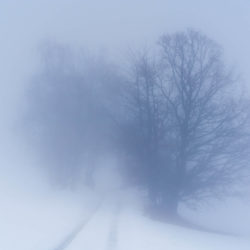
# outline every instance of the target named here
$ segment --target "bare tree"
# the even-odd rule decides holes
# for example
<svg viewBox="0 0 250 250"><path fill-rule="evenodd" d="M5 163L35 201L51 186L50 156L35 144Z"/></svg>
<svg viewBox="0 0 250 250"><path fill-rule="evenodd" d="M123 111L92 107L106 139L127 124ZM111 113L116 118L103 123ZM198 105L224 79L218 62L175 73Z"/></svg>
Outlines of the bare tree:
<svg viewBox="0 0 250 250"><path fill-rule="evenodd" d="M182 201L206 198L211 195L216 196L229 191L233 181L239 180L242 168L247 165L246 152L248 148L249 136L246 132L247 113L244 104L233 92L238 90L239 86L231 74L226 68L223 62L221 49L217 44L198 32L190 30L186 32L163 36L160 41L161 51L161 78L159 82L170 115L168 121L170 128L168 137L172 140L172 161L170 165L174 168L173 175L173 186L166 202L166 206L172 205L173 213L177 210L178 203Z"/></svg>
<svg viewBox="0 0 250 250"><path fill-rule="evenodd" d="M158 185L147 185L147 191L152 194L152 187L155 198L154 205L158 213L173 217L177 216L178 206L181 202L198 202L209 197L222 197L226 194L232 193L234 189L234 184L241 180L242 174L248 164L249 142L249 134L247 130L248 117L245 100L239 98L239 84L224 64L222 56L222 49L214 42L198 32L190 30L161 37L159 44L160 49L157 63L152 65L149 58L141 57L136 69L133 97L135 101L134 106L135 110L134 114L138 122L138 130L144 140L140 145L145 154L144 160L149 163L147 174L153 179L157 181Z"/></svg>

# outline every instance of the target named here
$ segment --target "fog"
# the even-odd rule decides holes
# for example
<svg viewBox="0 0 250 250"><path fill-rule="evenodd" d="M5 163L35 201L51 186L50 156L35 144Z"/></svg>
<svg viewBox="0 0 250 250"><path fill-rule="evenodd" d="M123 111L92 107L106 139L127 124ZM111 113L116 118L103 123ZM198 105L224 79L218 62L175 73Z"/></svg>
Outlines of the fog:
<svg viewBox="0 0 250 250"><path fill-rule="evenodd" d="M0 147L0 213L1 223L0 250L33 249L139 249L182 249L247 249L250 245L250 202L249 198L250 188L248 176L249 144L249 122L243 129L240 122L247 120L249 101L250 63L248 58L250 53L250 3L246 0L211 1L151 0L110 0L104 1L70 0L28 0L18 1L10 0L0 2L1 59L0 64L0 134L1 138ZM165 216L161 209L172 210L163 201L165 189L170 189L180 180L164 172L155 173L147 168L168 162L179 164L177 144L179 134L171 110L164 121L166 128L162 130L157 119L156 126L162 136L159 140L160 159L148 156L151 149L149 140L139 133L149 126L142 118L142 123L137 122L139 106L133 106L136 101L145 101L143 91L141 100L135 98L133 85L136 78L143 87L143 79L155 80L153 100L158 99L156 113L165 114L164 96L170 89L158 84L171 78L164 68L169 62L161 55L175 32L186 32L184 36L204 40L211 48L211 59L220 56L216 46L204 38L200 33L219 44L223 51L222 61L226 68L213 74L222 79L236 83L216 96L210 107L226 107L229 115L221 118L228 121L221 131L231 131L239 125L239 131L232 132L220 145L232 144L222 152L224 158L215 158L211 165L222 169L226 163L232 172L223 172L219 188L214 190L202 189L202 200L199 192L186 195L194 186L185 186L178 210L183 220L171 212ZM191 170L196 161L204 161L206 152L212 150L208 144L203 146L196 156L187 163ZM175 101L179 95L174 92L167 97ZM163 144L167 141L171 150L166 154ZM213 172L206 172L200 178L213 176ZM163 34L170 34L164 45ZM220 57L215 63L220 70ZM218 109L218 114L223 114L223 109ZM152 200L156 207L151 207ZM162 142L167 137L171 139Z"/></svg>

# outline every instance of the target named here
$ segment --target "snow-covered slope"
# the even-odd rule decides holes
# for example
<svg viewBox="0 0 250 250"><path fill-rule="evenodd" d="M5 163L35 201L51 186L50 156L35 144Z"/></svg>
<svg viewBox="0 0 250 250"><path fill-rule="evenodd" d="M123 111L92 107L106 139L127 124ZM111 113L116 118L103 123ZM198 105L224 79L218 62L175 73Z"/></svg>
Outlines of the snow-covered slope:
<svg viewBox="0 0 250 250"><path fill-rule="evenodd" d="M250 250L250 241L245 239L232 237L201 232L196 231L172 225L169 225L152 221L136 214L127 214L122 219L119 236L119 247L116 249L123 250L131 249L138 250L136 249L147 250L164 250L168 249L175 250Z"/></svg>
<svg viewBox="0 0 250 250"><path fill-rule="evenodd" d="M1 182L0 197L0 214L1 218L0 229L0 249L3 250L168 250L250 250L250 239L202 232L154 221L147 218L142 214L140 207L140 203L136 204L136 194L117 193L112 195L95 194L91 191L87 190L77 193L58 191L49 192L49 189L34 190L30 190L31 186L37 189L39 185L31 184L27 190L18 189L17 186L13 190L13 185L8 185ZM70 239L70 244L64 244L68 238L82 224L81 230Z"/></svg>

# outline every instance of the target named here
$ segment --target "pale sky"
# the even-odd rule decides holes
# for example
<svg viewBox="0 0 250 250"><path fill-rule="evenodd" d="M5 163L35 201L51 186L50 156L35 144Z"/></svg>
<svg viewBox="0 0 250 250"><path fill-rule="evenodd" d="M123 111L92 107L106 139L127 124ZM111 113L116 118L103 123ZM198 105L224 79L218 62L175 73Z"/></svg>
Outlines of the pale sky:
<svg viewBox="0 0 250 250"><path fill-rule="evenodd" d="M203 32L223 46L227 60L230 64L235 65L245 80L246 84L250 86L250 63L249 59L250 51L250 0L244 0L166 0L87 0L0 0L0 34L1 38L0 55L0 97L2 104L0 108L0 114L7 118L14 115L14 110L19 106L19 102L24 85L35 70L38 59L37 48L42 41L50 40L96 51L104 51L111 54L120 55L124 54L128 48L136 48L154 45L163 33L183 30L187 28L193 28Z"/></svg>

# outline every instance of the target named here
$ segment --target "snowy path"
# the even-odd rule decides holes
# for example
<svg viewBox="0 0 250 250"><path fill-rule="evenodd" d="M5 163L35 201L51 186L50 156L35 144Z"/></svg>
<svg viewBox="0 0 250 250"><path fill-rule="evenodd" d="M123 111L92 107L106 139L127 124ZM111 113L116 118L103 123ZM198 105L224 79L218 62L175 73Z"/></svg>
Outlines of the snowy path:
<svg viewBox="0 0 250 250"><path fill-rule="evenodd" d="M53 248L53 250L63 250L67 249L67 248L73 241L77 236L83 229L83 228L87 226L88 224L92 219L100 208L100 205L98 205L89 215L88 217L84 219L82 223L79 225L71 232L62 240L57 247Z"/></svg>
<svg viewBox="0 0 250 250"><path fill-rule="evenodd" d="M114 212L112 220L110 227L110 229L107 241L107 245L106 250L116 250L118 243L118 233L120 217L121 211L122 209L118 203L114 208Z"/></svg>
<svg viewBox="0 0 250 250"><path fill-rule="evenodd" d="M90 250L164 250L168 249L175 250L182 250L186 249L199 250L250 250L250 241L245 239L195 231L176 226L155 222L148 219L135 212L129 211L124 211L119 207L104 207L95 214L95 215L65 250L81 250L83 249Z"/></svg>
<svg viewBox="0 0 250 250"><path fill-rule="evenodd" d="M98 205L83 222L79 225L71 232L54 248L51 250L62 250L75 249L76 246L88 247L88 249L97 249L95 244L100 244L100 234L105 235L105 237L101 237L104 243L106 241L103 246L106 250L116 250L117 243L118 227L119 216L121 210L119 205L114 205L111 211L107 211L105 207L104 208L100 205ZM95 238L91 237L92 233L99 238L97 242ZM95 226L98 223L99 233Z"/></svg>
<svg viewBox="0 0 250 250"><path fill-rule="evenodd" d="M82 249L95 250L116 250L117 240L117 235L119 215L119 209L112 207L110 210L110 206L103 206L93 217L89 222L86 227L83 227L81 231L75 238L71 243L65 250L78 250Z"/></svg>

